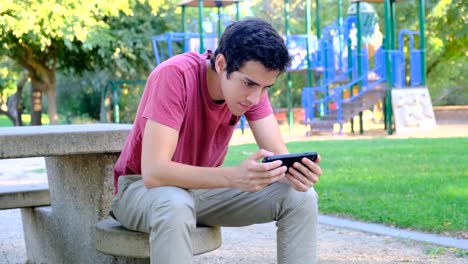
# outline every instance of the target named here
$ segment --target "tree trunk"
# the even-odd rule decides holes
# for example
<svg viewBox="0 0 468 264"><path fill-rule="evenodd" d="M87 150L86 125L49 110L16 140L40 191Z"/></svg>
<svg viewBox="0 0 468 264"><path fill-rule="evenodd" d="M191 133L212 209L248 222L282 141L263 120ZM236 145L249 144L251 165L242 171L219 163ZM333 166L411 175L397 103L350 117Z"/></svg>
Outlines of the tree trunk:
<svg viewBox="0 0 468 264"><path fill-rule="evenodd" d="M51 125L56 125L58 120L57 106L56 97L56 87L55 82L51 84L47 92L46 91L48 103L48 113L50 124Z"/></svg>
<svg viewBox="0 0 468 264"><path fill-rule="evenodd" d="M33 79L31 79L32 84L31 97L31 121L30 125L42 125L41 117L42 113L42 91L39 89L37 89L38 85L38 81Z"/></svg>
<svg viewBox="0 0 468 264"><path fill-rule="evenodd" d="M34 57L34 53L32 48L26 44L22 44L23 51L19 53L19 57L13 59L18 59L19 63L28 70L32 85L31 104L31 125L41 125L42 103L42 93L46 93L48 100L48 111L50 122L50 124L57 124L57 117L56 86L56 78L55 76L56 72L57 58L56 54L51 47L49 55L46 59L39 60Z"/></svg>
<svg viewBox="0 0 468 264"><path fill-rule="evenodd" d="M15 93L8 98L7 103L7 115L11 120L13 122L14 126L23 126L22 118L23 108L21 100L22 89L20 90L18 89Z"/></svg>
<svg viewBox="0 0 468 264"><path fill-rule="evenodd" d="M7 112L9 112L11 116L10 118L13 122L14 126L23 126L24 124L22 120L22 117L24 106L22 99L22 94L24 86L29 78L29 74L25 74L18 80L17 85L17 89L14 95L10 96L7 101L7 104L8 108Z"/></svg>
<svg viewBox="0 0 468 264"><path fill-rule="evenodd" d="M49 121L51 125L56 125L57 123L58 118L57 107L57 92L55 88L55 83L51 83L51 84L48 91L47 89L47 103L48 101L47 111L49 115Z"/></svg>

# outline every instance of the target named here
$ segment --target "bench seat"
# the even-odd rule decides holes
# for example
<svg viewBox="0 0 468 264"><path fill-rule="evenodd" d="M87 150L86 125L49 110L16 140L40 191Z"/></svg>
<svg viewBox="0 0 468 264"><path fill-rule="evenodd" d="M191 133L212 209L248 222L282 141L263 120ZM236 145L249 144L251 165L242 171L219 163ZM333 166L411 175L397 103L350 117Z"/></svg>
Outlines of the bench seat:
<svg viewBox="0 0 468 264"><path fill-rule="evenodd" d="M149 237L147 233L132 231L125 228L117 221L110 217L98 222L96 226L96 249L101 252L109 255L130 257L139 258L150 258L150 252ZM193 242L193 247L194 255L198 255L204 253L217 249L221 246L221 232L219 227L204 227L198 226L195 232L192 236Z"/></svg>
<svg viewBox="0 0 468 264"><path fill-rule="evenodd" d="M41 184L30 184L7 186L1 186L0 191L0 210L6 209L23 208L42 206L50 205L49 189L47 183Z"/></svg>

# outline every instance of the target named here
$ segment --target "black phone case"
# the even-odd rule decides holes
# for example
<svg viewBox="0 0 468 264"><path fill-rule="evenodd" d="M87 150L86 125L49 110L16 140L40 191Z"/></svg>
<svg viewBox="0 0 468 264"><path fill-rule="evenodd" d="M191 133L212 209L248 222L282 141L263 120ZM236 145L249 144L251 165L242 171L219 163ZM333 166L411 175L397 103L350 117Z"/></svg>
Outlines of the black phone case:
<svg viewBox="0 0 468 264"><path fill-rule="evenodd" d="M316 161L318 157L318 153L316 152L306 152L304 153L295 153L291 154L277 155L266 157L261 161L264 162L270 162L278 160L282 160L283 161L283 165L287 166L288 168L293 166L294 162L301 162L302 158L305 157L309 159L314 162Z"/></svg>

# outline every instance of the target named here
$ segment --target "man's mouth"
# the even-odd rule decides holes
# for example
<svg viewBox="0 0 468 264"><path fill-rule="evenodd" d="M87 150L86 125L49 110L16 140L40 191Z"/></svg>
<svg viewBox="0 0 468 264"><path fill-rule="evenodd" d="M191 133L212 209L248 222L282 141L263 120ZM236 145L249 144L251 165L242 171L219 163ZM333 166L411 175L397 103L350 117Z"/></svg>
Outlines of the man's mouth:
<svg viewBox="0 0 468 264"><path fill-rule="evenodd" d="M238 104L245 110L247 111L248 110L251 108L251 105L247 105L242 103Z"/></svg>

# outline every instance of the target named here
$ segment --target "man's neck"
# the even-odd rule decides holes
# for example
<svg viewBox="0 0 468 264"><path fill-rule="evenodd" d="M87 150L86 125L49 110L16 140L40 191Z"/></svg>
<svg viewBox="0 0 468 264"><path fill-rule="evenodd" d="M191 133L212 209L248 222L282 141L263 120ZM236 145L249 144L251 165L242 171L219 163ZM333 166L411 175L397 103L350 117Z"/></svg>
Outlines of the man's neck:
<svg viewBox="0 0 468 264"><path fill-rule="evenodd" d="M220 79L219 74L212 70L211 65L209 60L207 60L206 63L206 71L207 87L209 95L212 100L216 102L222 102L225 100L224 99L221 92L220 85Z"/></svg>

